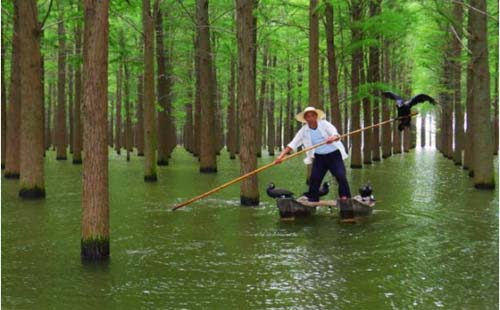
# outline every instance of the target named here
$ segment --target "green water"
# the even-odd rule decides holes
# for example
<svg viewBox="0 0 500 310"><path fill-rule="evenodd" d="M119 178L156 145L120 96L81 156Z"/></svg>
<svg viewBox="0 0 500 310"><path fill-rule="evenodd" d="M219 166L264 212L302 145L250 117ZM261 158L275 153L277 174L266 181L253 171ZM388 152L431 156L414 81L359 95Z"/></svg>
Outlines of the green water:
<svg viewBox="0 0 500 310"><path fill-rule="evenodd" d="M304 190L304 168L301 159L296 159L260 174L261 204L259 208L239 208L239 185L234 186L176 212L168 211L173 204L203 192L238 175L239 164L224 152L218 159L219 174L200 176L196 159L179 147L174 153L169 166L159 168L159 183L143 183L143 159L133 156L131 162L125 162L125 156L110 155L110 194L111 258L107 263L85 264L80 261L81 167L55 160L53 151L46 155L46 182L47 198L43 201L22 201L17 197L18 181L2 180L1 230L2 306L6 309L367 309L498 309L498 188L493 192L474 190L466 173L431 149L418 149L408 154L395 156L361 170L348 170L351 186L355 191L362 182L371 181L378 202L374 216L360 224L340 224L337 213L322 209L310 220L280 223L274 201L265 196L265 184L273 180L278 186L300 192ZM264 156L258 164L267 163L272 159Z"/></svg>

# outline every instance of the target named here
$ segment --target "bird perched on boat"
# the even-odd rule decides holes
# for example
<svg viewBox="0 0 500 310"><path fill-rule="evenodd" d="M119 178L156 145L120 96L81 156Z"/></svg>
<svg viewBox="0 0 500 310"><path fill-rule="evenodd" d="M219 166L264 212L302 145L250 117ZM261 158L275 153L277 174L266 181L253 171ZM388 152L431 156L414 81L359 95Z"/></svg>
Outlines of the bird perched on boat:
<svg viewBox="0 0 500 310"><path fill-rule="evenodd" d="M329 192L329 182L324 182L322 186L319 191L319 197L321 197L327 195ZM301 195L308 197L308 193L310 192L305 192Z"/></svg>
<svg viewBox="0 0 500 310"><path fill-rule="evenodd" d="M361 187L360 186L359 192L362 200L365 201L369 200L371 201L375 201L375 199L373 195L373 189L370 183L369 182Z"/></svg>
<svg viewBox="0 0 500 310"><path fill-rule="evenodd" d="M432 97L426 94L419 94L415 96L408 100L404 100L403 98L396 94L390 91L384 91L382 93L384 97L397 101L396 102L398 113L398 118L404 117L400 121L398 128L401 132L406 127L410 127L411 123L411 117L409 117L411 113L411 108L418 103L422 103L427 101L433 104L437 103Z"/></svg>
<svg viewBox="0 0 500 310"><path fill-rule="evenodd" d="M290 191L289 190L276 188L274 183L270 183L267 188L266 191L269 197L274 198L293 198L294 193Z"/></svg>

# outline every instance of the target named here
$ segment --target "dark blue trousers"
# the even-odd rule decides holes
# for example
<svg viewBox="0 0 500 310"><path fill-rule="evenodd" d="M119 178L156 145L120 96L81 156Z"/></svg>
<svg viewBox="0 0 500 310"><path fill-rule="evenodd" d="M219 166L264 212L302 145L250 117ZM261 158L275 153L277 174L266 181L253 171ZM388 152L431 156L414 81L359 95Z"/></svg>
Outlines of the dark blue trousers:
<svg viewBox="0 0 500 310"><path fill-rule="evenodd" d="M309 188L308 197L310 201L319 201L319 189L322 181L327 171L330 171L337 181L339 185L339 197L344 196L350 198L351 194L348 182L346 176L346 171L340 151L338 150L327 154L315 154L315 156L309 181Z"/></svg>

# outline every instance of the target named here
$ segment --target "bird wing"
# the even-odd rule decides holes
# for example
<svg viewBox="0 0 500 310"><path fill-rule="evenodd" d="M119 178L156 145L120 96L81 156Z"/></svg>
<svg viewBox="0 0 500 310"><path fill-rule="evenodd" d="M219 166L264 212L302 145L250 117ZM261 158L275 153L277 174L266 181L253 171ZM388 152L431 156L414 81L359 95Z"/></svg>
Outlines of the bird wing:
<svg viewBox="0 0 500 310"><path fill-rule="evenodd" d="M433 104L437 103L433 100L435 99L430 96L426 94L418 94L410 99L409 102L410 107L411 107L419 103L425 102L428 101Z"/></svg>
<svg viewBox="0 0 500 310"><path fill-rule="evenodd" d="M402 98L398 95L390 91L385 91L381 93L383 94L382 95L387 98L394 100L402 100Z"/></svg>

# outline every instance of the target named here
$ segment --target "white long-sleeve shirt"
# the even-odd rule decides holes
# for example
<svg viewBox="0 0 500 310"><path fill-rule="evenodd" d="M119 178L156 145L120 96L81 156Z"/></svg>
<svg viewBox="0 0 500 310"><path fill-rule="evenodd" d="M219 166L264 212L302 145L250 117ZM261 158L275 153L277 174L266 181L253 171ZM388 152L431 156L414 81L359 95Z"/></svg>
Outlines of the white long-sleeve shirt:
<svg viewBox="0 0 500 310"><path fill-rule="evenodd" d="M298 147L302 145L306 148L312 146L311 135L311 129L306 123L297 133L291 142L287 146L291 148L296 151ZM322 136L326 138L339 134L335 126L329 122L325 120L318 120L318 125L317 130L320 131ZM343 144L339 140L332 143L340 152L344 161L348 156ZM311 164L314 157L314 149L307 152L304 161L305 164Z"/></svg>

